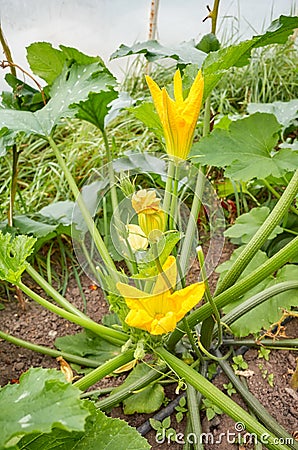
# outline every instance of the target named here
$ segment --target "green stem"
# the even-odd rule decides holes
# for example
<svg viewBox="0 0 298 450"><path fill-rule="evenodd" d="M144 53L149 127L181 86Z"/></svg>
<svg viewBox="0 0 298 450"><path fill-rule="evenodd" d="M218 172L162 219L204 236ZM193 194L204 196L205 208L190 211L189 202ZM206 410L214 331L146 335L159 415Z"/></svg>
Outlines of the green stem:
<svg viewBox="0 0 298 450"><path fill-rule="evenodd" d="M200 170L197 176L196 184L195 189L194 196L191 209L184 240L182 245L181 254L179 260L181 270L182 274L185 274L188 266L193 242L196 229L197 229L197 220L201 206L201 202L205 181L204 173Z"/></svg>
<svg viewBox="0 0 298 450"><path fill-rule="evenodd" d="M229 326L245 314L272 297L279 294L291 289L298 289L298 281L286 281L275 285L270 287L248 299L244 302L237 306L227 314L221 318L221 322ZM217 333L217 328L215 328L213 332L213 338Z"/></svg>
<svg viewBox="0 0 298 450"><path fill-rule="evenodd" d="M222 293L213 298L218 309L236 300L267 277L276 271L294 257L297 256L298 250L298 237L296 237L272 257L255 270ZM189 315L187 318L190 328L192 328L198 323L209 317L213 313L211 305L209 303L202 306ZM179 324L179 329L174 330L171 334L168 340L168 348L173 349L175 345L183 335L184 331L183 327L183 323Z"/></svg>
<svg viewBox="0 0 298 450"><path fill-rule="evenodd" d="M174 161L171 157L168 161L168 167L166 184L165 189L165 193L163 203L163 207L162 209L166 212L164 213L169 214L172 195L172 188L173 180L175 172L175 163Z"/></svg>
<svg viewBox="0 0 298 450"><path fill-rule="evenodd" d="M178 194L179 176L179 162L177 162L175 166L175 170L173 186L173 191L171 197L170 213L169 220L169 230L173 230L175 229L175 225L177 214L177 198Z"/></svg>
<svg viewBox="0 0 298 450"><path fill-rule="evenodd" d="M192 348L196 355L200 361L203 361L203 358L197 345L196 344L194 337L190 328L187 321L186 317L183 318L183 322L185 329L186 333Z"/></svg>
<svg viewBox="0 0 298 450"><path fill-rule="evenodd" d="M204 396L221 409L234 420L242 422L246 425L246 430L251 433L255 433L260 438L265 436L268 437L266 445L270 450L289 450L289 447L280 443L278 444L273 441L277 438L274 434L269 432L266 428L257 421L247 412L231 399L200 374L188 366L172 354L162 347L158 347L154 352L165 361L178 376L183 378Z"/></svg>
<svg viewBox="0 0 298 450"><path fill-rule="evenodd" d="M283 194L268 217L238 257L225 277L219 284L214 295L218 295L234 284L253 257L265 242L275 228L279 223L295 198L298 192L298 169L297 169Z"/></svg>
<svg viewBox="0 0 298 450"><path fill-rule="evenodd" d="M218 15L218 12L220 0L214 0L213 8L211 14L212 24L211 31L214 35L216 32L216 27Z"/></svg>
<svg viewBox="0 0 298 450"><path fill-rule="evenodd" d="M244 385L234 372L229 363L223 360L219 360L219 364L234 386L246 403L251 411L259 418L266 427L269 430L285 442L289 443L289 447L292 449L298 449L298 443L294 443L294 439L267 411L254 395L252 395L248 389ZM217 351L216 353L220 358L221 354ZM293 442L293 445L292 445L288 442Z"/></svg>
<svg viewBox="0 0 298 450"><path fill-rule="evenodd" d="M113 387L108 387L106 388L101 388L85 392L85 393L80 394L80 398L82 399L86 398L90 398L96 395L99 397L99 396L108 394L115 388Z"/></svg>
<svg viewBox="0 0 298 450"><path fill-rule="evenodd" d="M134 359L134 350L132 349L114 357L76 382L75 381L74 385L83 391L87 390L91 386L103 378L122 366L128 363Z"/></svg>
<svg viewBox="0 0 298 450"><path fill-rule="evenodd" d="M206 272L204 256L203 251L201 245L197 249L197 253L200 267L201 271L201 276L202 280L205 284L205 298L210 304L212 308L216 321L218 328L218 342L217 347L221 346L222 340L222 333L221 320L220 315L215 303L214 304L213 298L210 291L207 274ZM210 317L210 321L212 320L209 333L207 329L201 330L202 339L204 337L204 332L208 333L206 339L202 340L203 345L207 346L209 348L211 341L213 325L214 320ZM209 321L207 318L206 325Z"/></svg>
<svg viewBox="0 0 298 450"><path fill-rule="evenodd" d="M167 365L162 365L156 368L153 368L144 375L136 380L135 380L128 385L124 385L123 387L117 389L116 393L113 393L108 397L101 400L96 403L96 407L103 411L109 409L118 404L125 399L131 395L136 391L140 390L147 386L151 383L159 378L167 369Z"/></svg>
<svg viewBox="0 0 298 450"><path fill-rule="evenodd" d="M29 264L26 269L27 272L36 283L60 306L66 310L80 317L87 319L89 319L85 314L78 309L67 300L58 292Z"/></svg>
<svg viewBox="0 0 298 450"><path fill-rule="evenodd" d="M12 171L10 189L9 207L8 214L8 225L12 227L13 225L13 215L15 199L17 190L18 172L18 166L19 152L18 152L16 144L15 143L12 147L13 156Z"/></svg>
<svg viewBox="0 0 298 450"><path fill-rule="evenodd" d="M272 339L260 338L260 340L246 339L236 340L238 339L223 339L223 345L239 346L258 347L263 347L282 350L293 350L298 349L298 339L284 339L280 340Z"/></svg>
<svg viewBox="0 0 298 450"><path fill-rule="evenodd" d="M95 322L88 318L80 317L61 308L44 299L25 285L20 281L16 284L23 292L35 301L52 312L70 321L79 325L84 328L88 329L98 335L104 339L117 345L122 345L126 341L128 337L123 333L119 331L109 328Z"/></svg>
<svg viewBox="0 0 298 450"><path fill-rule="evenodd" d="M46 137L53 151L64 174L72 192L74 197L77 202L85 222L99 252L106 266L112 270L109 271L111 276L118 279L116 275L117 271L114 263L105 245L99 232L96 227L91 215L86 205L78 188L75 181L64 160L57 145L50 135Z"/></svg>
<svg viewBox="0 0 298 450"><path fill-rule="evenodd" d="M73 363L78 364L82 366L95 368L98 367L99 363L98 361L87 358L80 357L69 353L48 348L40 345L34 344L0 331L0 338L5 340L15 345L46 355L56 358L60 356L66 360Z"/></svg>
<svg viewBox="0 0 298 450"><path fill-rule="evenodd" d="M266 179L262 179L261 181L270 192L278 199L282 198L281 197L281 195L275 190L273 186L270 185L270 183L268 183ZM294 206L290 206L289 208L294 214L298 215L298 211Z"/></svg>
<svg viewBox="0 0 298 450"><path fill-rule="evenodd" d="M211 98L210 96L206 98L205 103L205 108L203 126L203 137L207 136L210 132L210 119L211 115L210 111L211 105Z"/></svg>
<svg viewBox="0 0 298 450"><path fill-rule="evenodd" d="M189 413L190 420L192 431L196 437L200 437L202 433L202 429L200 415L200 410L198 402L198 397L197 399L198 394L195 388L189 383L187 383L187 405ZM200 439L196 439L194 445L193 443L194 450L204 450L204 447L202 443L200 443Z"/></svg>

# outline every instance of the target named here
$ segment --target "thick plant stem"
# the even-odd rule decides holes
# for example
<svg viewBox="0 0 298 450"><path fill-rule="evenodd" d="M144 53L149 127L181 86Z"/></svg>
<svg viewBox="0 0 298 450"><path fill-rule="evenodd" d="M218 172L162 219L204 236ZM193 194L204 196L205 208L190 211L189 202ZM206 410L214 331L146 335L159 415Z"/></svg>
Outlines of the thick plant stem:
<svg viewBox="0 0 298 450"><path fill-rule="evenodd" d="M62 357L66 360L73 363L78 364L82 366L95 368L99 366L99 362L98 361L87 358L80 357L69 353L48 348L40 345L34 344L0 331L0 338L20 347L26 348L33 351L46 355L56 358L58 357Z"/></svg>
<svg viewBox="0 0 298 450"><path fill-rule="evenodd" d="M279 223L291 205L298 192L298 169L297 169L283 194L268 217L238 257L225 277L219 284L214 295L218 295L234 284L250 261L257 252L266 241L274 229Z"/></svg>
<svg viewBox="0 0 298 450"><path fill-rule="evenodd" d="M133 394L133 392L142 389L147 386L151 383L159 378L167 369L167 365L162 365L155 368L154 367L146 374L134 381L129 385L124 386L120 388L118 388L116 392L111 394L110 396L101 400L96 403L96 407L103 411L111 408L122 401L126 398Z"/></svg>
<svg viewBox="0 0 298 450"><path fill-rule="evenodd" d="M248 312L265 301L276 295L292 289L298 289L298 281L286 281L275 285L270 287L248 299L236 307L224 316L221 318L221 322L226 325L230 326L234 322ZM217 328L215 328L213 332L213 338L217 333Z"/></svg>
<svg viewBox="0 0 298 450"><path fill-rule="evenodd" d="M224 372L242 397L249 408L262 422L270 431L280 438L281 438L281 442L287 442L290 448L297 450L298 448L298 443L296 443L293 437L272 417L254 395L252 395L248 389L244 385L234 372L228 362L223 360L219 360L219 364ZM221 358L221 353L218 351L216 351L216 355ZM290 442L294 443L291 446Z"/></svg>
<svg viewBox="0 0 298 450"><path fill-rule="evenodd" d="M156 354L164 360L179 377L184 378L186 382L190 384L204 396L215 404L234 420L237 422L239 421L245 424L247 432L255 433L260 439L266 435L267 439L266 445L268 449L277 450L289 450L289 446L279 443L275 443L276 435L270 432L247 412L210 382L192 368L188 366L161 346L154 350Z"/></svg>
<svg viewBox="0 0 298 450"><path fill-rule="evenodd" d="M258 268L229 288L224 292L214 297L214 301L218 309L236 300L249 290L255 286L268 276L273 273L298 254L298 237L296 237L272 257ZM205 304L190 314L187 318L190 328L192 328L198 323L212 315L213 311L211 305ZM184 329L182 321L179 325L179 330L177 329L171 334L168 340L168 348L172 350L174 346L184 334Z"/></svg>
<svg viewBox="0 0 298 450"><path fill-rule="evenodd" d="M187 405L189 413L189 417L191 425L192 432L197 438L200 437L202 433L202 429L200 415L200 407L198 401L198 394L195 388L189 383L187 383ZM194 450L204 450L204 447L200 440L196 439L193 445Z"/></svg>
<svg viewBox="0 0 298 450"><path fill-rule="evenodd" d="M263 347L272 349L285 350L298 350L298 339L284 339L280 340L274 339L260 338L260 340L246 339L223 339L223 344L230 346L236 346L259 347Z"/></svg>
<svg viewBox="0 0 298 450"><path fill-rule="evenodd" d="M23 292L35 301L52 312L56 314L93 332L101 337L106 340L117 345L122 345L129 338L125 334L121 332L104 326L95 322L88 318L80 317L61 308L44 299L39 295L33 291L20 281L19 281L17 285Z"/></svg>
<svg viewBox="0 0 298 450"><path fill-rule="evenodd" d="M182 275L185 274L188 266L191 249L193 242L194 237L197 226L197 220L202 202L201 201L204 187L205 179L203 172L200 170L197 176L195 191L189 219L187 226L179 260Z"/></svg>
<svg viewBox="0 0 298 450"><path fill-rule="evenodd" d="M51 147L54 152L60 166L68 182L74 197L77 202L85 222L97 248L105 264L107 269L111 269L108 273L115 278L116 273L117 273L115 265L107 249L99 232L96 227L88 208L87 208L80 192L73 177L68 168L62 156L58 147L52 137L48 135L47 139Z"/></svg>
<svg viewBox="0 0 298 450"><path fill-rule="evenodd" d="M266 179L262 179L261 181L270 192L278 199L282 198L281 197L281 194L280 194L268 183ZM298 211L294 206L290 206L290 211L297 215L298 215Z"/></svg>
<svg viewBox="0 0 298 450"><path fill-rule="evenodd" d="M110 374L117 369L133 360L134 358L134 349L125 352L111 359L76 382L73 385L84 391L106 376Z"/></svg>
<svg viewBox="0 0 298 450"><path fill-rule="evenodd" d="M58 292L29 264L26 269L27 272L32 278L50 297L60 306L66 310L80 317L89 319L85 314L78 309L67 300Z"/></svg>

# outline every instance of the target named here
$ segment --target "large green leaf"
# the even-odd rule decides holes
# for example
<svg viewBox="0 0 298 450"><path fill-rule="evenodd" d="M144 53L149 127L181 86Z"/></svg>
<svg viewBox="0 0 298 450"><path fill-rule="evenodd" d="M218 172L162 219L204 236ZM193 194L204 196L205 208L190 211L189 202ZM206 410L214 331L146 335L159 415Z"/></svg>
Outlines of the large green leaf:
<svg viewBox="0 0 298 450"><path fill-rule="evenodd" d="M267 218L271 210L267 207L258 207L254 208L248 213L243 214L237 218L234 224L224 232L225 237L229 237L232 243L240 244L244 244L248 243ZM283 228L277 226L268 238L270 240L274 238L278 234L283 233Z"/></svg>
<svg viewBox="0 0 298 450"><path fill-rule="evenodd" d="M111 59L127 56L134 54L143 54L150 61L154 61L165 58L171 58L182 64L188 64L190 63L198 65L200 67L206 56L206 54L196 48L194 40L188 42L184 42L176 46L171 47L167 47L154 40L134 44L130 47L123 44L111 55Z"/></svg>
<svg viewBox="0 0 298 450"><path fill-rule="evenodd" d="M60 74L64 65L65 61L65 57L61 51L53 48L51 44L46 42L35 42L27 47L27 59L31 69L33 73L34 73L44 80L50 85Z"/></svg>
<svg viewBox="0 0 298 450"><path fill-rule="evenodd" d="M41 432L46 433L50 432L53 426L69 431L83 431L85 423L86 417L90 414L80 399L80 390L68 383L62 373L53 369L32 368L20 377L20 384L8 385L0 390L0 425L1 429L0 440L0 447L5 448L16 444L21 437L32 433Z"/></svg>
<svg viewBox="0 0 298 450"><path fill-rule="evenodd" d="M164 390L162 386L158 383L154 383L136 392L135 392L130 396L123 401L124 411L125 414L143 413L149 414L154 412L158 410L161 406L163 402L164 398ZM126 379L122 385L114 389L111 393L115 393L129 387L130 385L144 376L152 369L146 363L141 363L136 366L131 372Z"/></svg>
<svg viewBox="0 0 298 450"><path fill-rule="evenodd" d="M98 361L99 365L116 356L121 353L121 348L106 341L97 336L85 332L81 332L74 335L70 335L59 337L55 340L55 345L58 349L62 351L71 353L82 357L87 356L94 360Z"/></svg>
<svg viewBox="0 0 298 450"><path fill-rule="evenodd" d="M87 100L78 103L76 117L89 122L94 125L102 131L104 130L105 126L105 119L111 107L111 102L116 99L118 95L116 91L112 90L108 91L104 91L100 93L90 93Z"/></svg>
<svg viewBox="0 0 298 450"><path fill-rule="evenodd" d="M279 178L287 172L296 170L298 163L298 152L288 149L283 148L278 151L273 151L278 141L278 133L281 128L274 115L265 113L256 113L251 116L232 121L228 129L216 129L208 136L202 139L194 145L191 152L191 156L195 162L216 166L217 167L226 168L226 176L230 177L237 180L246 181L256 178L265 178L271 175Z"/></svg>
<svg viewBox="0 0 298 450"><path fill-rule="evenodd" d="M250 103L247 108L248 112L252 114L256 112L262 112L274 114L279 123L285 127L290 126L293 122L297 120L298 112L298 99L293 99L288 102L284 102L278 101L271 103Z"/></svg>
<svg viewBox="0 0 298 450"><path fill-rule="evenodd" d="M51 43L45 42L35 42L27 47L27 59L33 73L45 80L48 84L52 84L55 79L60 75L65 64L68 60L69 63L74 61L78 64L85 65L103 61L98 57L93 57L85 55L76 49L71 47L60 45L60 50L53 48Z"/></svg>
<svg viewBox="0 0 298 450"><path fill-rule="evenodd" d="M26 260L33 250L34 245L36 241L35 238L22 235L17 236L13 238L9 233L3 234L0 230L0 279L7 281L14 284L20 280L22 274L26 268L28 264Z"/></svg>
<svg viewBox="0 0 298 450"><path fill-rule="evenodd" d="M234 66L242 66L248 64L252 49L276 43L284 43L287 41L288 37L298 26L298 16L293 17L281 16L273 22L264 34L253 37L253 38L225 48L222 48L216 52L210 52L205 60L203 64L203 72L205 81L204 92L204 98L208 97L223 75L228 69Z"/></svg>
<svg viewBox="0 0 298 450"><path fill-rule="evenodd" d="M57 125L61 118L75 116L78 110L77 105L78 103L87 99L90 92L98 93L104 91L109 91L111 86L115 85L115 80L100 63L94 63L86 66L74 64L68 69L65 65L61 74L54 82L51 89L51 100L41 109L33 113L26 111L19 111L4 109L0 109L0 127L16 132L22 131L28 134L36 134L45 137L50 135L53 128Z"/></svg>
<svg viewBox="0 0 298 450"><path fill-rule="evenodd" d="M87 418L85 432L83 433L74 432L70 433L56 428L50 434L32 435L22 439L17 448L19 450L112 450L145 450L151 448L146 439L141 436L135 429L131 427L123 420L107 417L103 412L97 411L91 402L88 402L91 415Z"/></svg>
<svg viewBox="0 0 298 450"><path fill-rule="evenodd" d="M282 314L282 309L290 310L293 307L298 307L298 289L291 289L272 297L245 314L231 325L231 328L234 334L238 337L245 337L252 333L257 333L264 329L264 330L268 329L271 325L279 320ZM262 284L251 290L244 295L241 300L229 304L227 308L223 309L227 312L231 310L255 294L262 291L267 288L281 282L293 280L293 281L298 279L298 265L286 265L276 273L275 278L271 277L264 280Z"/></svg>

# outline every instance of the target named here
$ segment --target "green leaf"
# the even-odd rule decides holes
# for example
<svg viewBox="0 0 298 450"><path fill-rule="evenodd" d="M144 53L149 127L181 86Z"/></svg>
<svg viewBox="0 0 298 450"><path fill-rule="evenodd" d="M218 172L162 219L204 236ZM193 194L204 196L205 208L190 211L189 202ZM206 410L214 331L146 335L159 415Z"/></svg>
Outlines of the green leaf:
<svg viewBox="0 0 298 450"><path fill-rule="evenodd" d="M163 402L164 398L164 391L163 387L159 384L154 383L132 395L123 401L124 409L124 414L134 414L135 412L142 413L150 413L154 412L160 408ZM151 369L147 364L142 363L135 366L122 385L114 389L111 393L114 393L129 387L133 382L146 375Z"/></svg>
<svg viewBox="0 0 298 450"><path fill-rule="evenodd" d="M124 409L124 413L127 414L142 413L149 414L154 412L158 410L162 406L164 398L164 391L163 387L159 384L155 383L143 389L129 397L123 401Z"/></svg>
<svg viewBox="0 0 298 450"><path fill-rule="evenodd" d="M134 116L134 117L138 119L144 123L146 127L153 131L160 141L164 140L163 139L163 129L158 115L152 102L145 102L133 108L129 108L129 110Z"/></svg>
<svg viewBox="0 0 298 450"><path fill-rule="evenodd" d="M197 49L202 51L205 53L210 53L210 52L219 50L220 46L220 43L216 36L212 33L211 33L204 35L197 45L196 46Z"/></svg>
<svg viewBox="0 0 298 450"><path fill-rule="evenodd" d="M15 445L22 436L38 432L49 433L54 425L55 426L68 431L83 431L85 423L86 417L90 414L80 399L80 390L68 383L62 373L53 369L32 368L28 371L20 376L20 384L8 385L0 390L0 403L2 406L0 412L0 424L1 428L0 441L0 447L3 448L11 445Z"/></svg>
<svg viewBox="0 0 298 450"><path fill-rule="evenodd" d="M160 262L163 265L166 261L168 257L171 253L176 244L178 243L182 236L180 232L173 231L166 234L163 237L158 243L157 246ZM155 263L155 255L151 247L147 252L145 257L138 265L139 271L135 278L146 278L155 276L159 273Z"/></svg>
<svg viewBox="0 0 298 450"><path fill-rule="evenodd" d="M89 410L92 414L87 418L85 431L83 433L75 432L70 433L56 428L50 434L32 435L22 439L18 446L18 450L24 450L28 449L33 450L113 450L143 450L151 448L146 439L137 432L135 428L131 427L123 420L107 417L103 412L96 410L91 402L83 402L88 405Z"/></svg>
<svg viewBox="0 0 298 450"><path fill-rule="evenodd" d="M65 57L61 51L53 48L51 44L46 42L35 42L27 47L27 59L31 69L33 73L37 75L41 78L45 80L50 85L58 75L59 76L61 72L65 62Z"/></svg>
<svg viewBox="0 0 298 450"><path fill-rule="evenodd" d="M67 200L65 201L60 201L52 203L47 206L42 208L39 212L39 214L48 219L61 223L65 225L72 225L72 218L74 210L75 204L74 202Z"/></svg>
<svg viewBox="0 0 298 450"><path fill-rule="evenodd" d="M292 289L286 291L271 298L259 305L249 312L245 314L231 325L231 328L236 337L245 337L252 333L258 333L263 329L267 330L271 325L279 320L282 314L282 309L290 310L293 307L298 307L298 289ZM225 312L234 308L255 294L271 286L284 281L297 280L298 278L298 266L289 264L285 266L276 273L275 278L271 277L264 280L266 284L258 285L243 296L241 300L231 303L228 308L225 308Z"/></svg>
<svg viewBox="0 0 298 450"><path fill-rule="evenodd" d="M290 126L297 119L298 113L298 99L294 99L287 102L275 101L277 102L262 104L264 103L250 103L247 108L247 111L251 114L258 112L262 112L274 114L278 122L286 128Z"/></svg>
<svg viewBox="0 0 298 450"><path fill-rule="evenodd" d="M183 42L177 46L167 47L154 40L150 40L142 43L137 43L130 47L123 44L111 55L111 59L118 58L135 54L144 54L144 55L148 61L154 61L165 58L171 58L175 60L180 64L196 64L200 67L206 56L206 54L196 48L194 40L187 42Z"/></svg>
<svg viewBox="0 0 298 450"><path fill-rule="evenodd" d="M106 341L97 336L90 333L91 332L86 333L85 331L74 335L70 335L59 337L55 340L55 345L58 349L62 351L71 353L78 356L87 356L94 360L98 361L99 365L116 356L120 354L121 348Z"/></svg>
<svg viewBox="0 0 298 450"><path fill-rule="evenodd" d="M204 165L212 165L217 167L226 168L226 176L237 180L246 181L256 178L265 178L270 175L277 177L284 175L288 171L295 171L298 165L298 152L293 151L286 149L282 149L278 151L272 151L278 141L278 134L280 126L276 119L272 114L262 113L257 113L230 123L229 129L216 129L208 136L202 139L193 146L191 153L193 160Z"/></svg>
<svg viewBox="0 0 298 450"><path fill-rule="evenodd" d="M234 66L242 66L248 64L250 55L253 48L255 48L276 43L285 43L288 37L298 25L298 18L289 16L280 16L280 18L274 21L265 34L253 37L253 38L225 48L222 48L216 52L210 52L204 62L203 66L204 82L205 80L204 91L204 98L207 98L220 80L225 72L230 68Z"/></svg>
<svg viewBox="0 0 298 450"><path fill-rule="evenodd" d="M35 238L22 235L17 236L13 238L9 233L3 234L0 230L0 279L15 284L20 280L22 274L26 268L28 264L26 260L32 252L36 240Z"/></svg>
<svg viewBox="0 0 298 450"><path fill-rule="evenodd" d="M36 134L45 137L49 136L54 128L59 122L61 118L68 117L73 117L77 112L77 104L82 101L87 99L90 92L98 93L104 91L109 91L111 86L115 84L115 79L98 63L94 63L87 66L73 64L70 69L65 66L61 74L54 82L51 89L51 100L40 110L33 113L26 111L19 111L4 109L0 109L0 127L16 132L22 131L29 135Z"/></svg>
<svg viewBox="0 0 298 450"><path fill-rule="evenodd" d="M126 151L123 157L113 160L113 169L119 173L123 171L129 171L137 173L150 173L162 175L166 175L166 164L164 160L155 156L151 155L147 152L142 153L138 152Z"/></svg>
<svg viewBox="0 0 298 450"><path fill-rule="evenodd" d="M248 213L243 214L237 218L234 225L233 225L224 232L224 236L230 238L232 243L241 244L247 244L270 214L270 209L267 207L255 207ZM274 238L279 234L283 232L283 228L276 226L272 233L268 238L268 240L272 240Z"/></svg>
<svg viewBox="0 0 298 450"><path fill-rule="evenodd" d="M60 45L60 50L53 48L52 44L45 42L35 42L27 47L27 59L33 73L45 80L48 84L52 84L55 79L60 75L66 62L75 62L81 65L87 65L96 62L100 62L103 64L102 60L98 57L92 57L85 55L76 49L71 47Z"/></svg>
<svg viewBox="0 0 298 450"><path fill-rule="evenodd" d="M100 93L90 93L87 100L78 103L76 117L86 121L94 125L102 131L104 131L105 125L105 119L111 107L111 102L116 99L118 95L116 91L112 90L108 91L104 91Z"/></svg>

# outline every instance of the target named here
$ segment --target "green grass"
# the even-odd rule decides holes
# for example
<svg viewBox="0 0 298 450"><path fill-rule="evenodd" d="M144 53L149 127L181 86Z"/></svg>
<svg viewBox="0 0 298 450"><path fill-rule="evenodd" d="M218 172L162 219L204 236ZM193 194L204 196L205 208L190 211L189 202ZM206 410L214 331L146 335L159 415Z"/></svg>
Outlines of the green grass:
<svg viewBox="0 0 298 450"><path fill-rule="evenodd" d="M211 103L214 110L223 114L244 112L248 103L253 102L269 103L277 101L288 101L298 97L298 79L297 70L298 48L291 39L286 45L274 45L255 50L252 55L250 64L241 68L232 68L222 79L214 91L212 95Z"/></svg>

